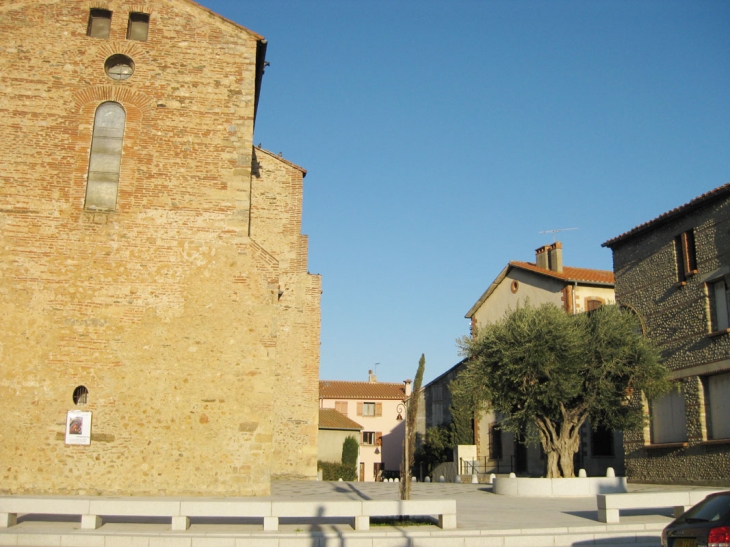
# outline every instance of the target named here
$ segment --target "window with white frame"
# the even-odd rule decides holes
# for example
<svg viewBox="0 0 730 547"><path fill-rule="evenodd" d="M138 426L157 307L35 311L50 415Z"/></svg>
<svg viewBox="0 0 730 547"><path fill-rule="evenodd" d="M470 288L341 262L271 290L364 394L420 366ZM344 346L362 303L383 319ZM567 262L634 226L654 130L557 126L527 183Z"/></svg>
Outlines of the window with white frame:
<svg viewBox="0 0 730 547"><path fill-rule="evenodd" d="M357 402L357 416L374 417L378 417L382 416L382 402Z"/></svg>
<svg viewBox="0 0 730 547"><path fill-rule="evenodd" d="M673 389L667 394L651 402L650 410L651 420L651 440L652 444L683 442L687 441L687 432L686 415L684 394L682 389Z"/></svg>
<svg viewBox="0 0 730 547"><path fill-rule="evenodd" d="M382 442L382 432L362 431L362 445L373 446L381 446Z"/></svg>

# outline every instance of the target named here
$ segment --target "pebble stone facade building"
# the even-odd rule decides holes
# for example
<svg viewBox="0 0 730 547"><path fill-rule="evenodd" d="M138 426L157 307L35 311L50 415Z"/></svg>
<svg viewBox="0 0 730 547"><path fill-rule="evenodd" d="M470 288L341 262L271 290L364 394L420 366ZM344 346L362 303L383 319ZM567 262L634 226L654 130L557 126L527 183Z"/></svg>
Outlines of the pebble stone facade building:
<svg viewBox="0 0 730 547"><path fill-rule="evenodd" d="M676 388L658 401L642 401L640 394L634 394L634 404L642 404L650 418L649 425L639 434L624 433L627 476L635 482L700 484L730 486L730 184L726 184L604 243L613 253L617 302L635 311L642 320L646 334L658 343Z"/></svg>
<svg viewBox="0 0 730 547"><path fill-rule="evenodd" d="M16 0L0 8L0 321L0 494L173 495L268 495L273 478L316 479L321 277L307 273L307 238L301 234L303 169L252 144L265 60L265 39L189 0Z"/></svg>

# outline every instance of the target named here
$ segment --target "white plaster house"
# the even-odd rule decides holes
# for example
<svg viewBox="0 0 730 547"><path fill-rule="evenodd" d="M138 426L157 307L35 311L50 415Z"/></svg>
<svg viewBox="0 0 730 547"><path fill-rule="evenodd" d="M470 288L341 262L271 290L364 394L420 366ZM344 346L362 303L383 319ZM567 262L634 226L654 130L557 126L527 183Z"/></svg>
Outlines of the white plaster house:
<svg viewBox="0 0 730 547"><path fill-rule="evenodd" d="M549 303L555 304L570 314L585 312L614 301L614 277L612 271L563 266L562 243L556 242L536 249L535 262L510 261L464 316L471 321L472 332L480 327L500 319L510 310L528 301L533 306ZM474 419L474 439L477 449L480 472L515 472L532 475L542 475L544 471L544 458L540 446L526 446L515 441L514 435L499 431L499 424L502 418L490 411ZM604 475L607 467L613 467L617 473L623 473L622 436L620 432L594 432L587 423L581 430L581 447L576 457L576 468L584 468L589 475ZM462 361L425 386L423 392L420 426L423 434L427 428L451 423L451 395L447 386L467 364Z"/></svg>

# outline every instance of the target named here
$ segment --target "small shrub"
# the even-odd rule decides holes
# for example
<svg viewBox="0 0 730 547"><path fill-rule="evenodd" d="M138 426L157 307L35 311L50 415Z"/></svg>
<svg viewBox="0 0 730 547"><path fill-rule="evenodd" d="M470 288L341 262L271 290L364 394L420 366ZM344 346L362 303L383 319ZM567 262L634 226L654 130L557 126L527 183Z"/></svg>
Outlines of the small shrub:
<svg viewBox="0 0 730 547"><path fill-rule="evenodd" d="M352 481L356 480L356 467L336 462L328 462L318 461L318 469L323 470L323 480L328 481L338 481L341 477L343 481Z"/></svg>
<svg viewBox="0 0 730 547"><path fill-rule="evenodd" d="M357 439L352 436L348 436L343 443L342 454L341 460L343 465L348 465L353 468L356 466L359 454L359 444Z"/></svg>

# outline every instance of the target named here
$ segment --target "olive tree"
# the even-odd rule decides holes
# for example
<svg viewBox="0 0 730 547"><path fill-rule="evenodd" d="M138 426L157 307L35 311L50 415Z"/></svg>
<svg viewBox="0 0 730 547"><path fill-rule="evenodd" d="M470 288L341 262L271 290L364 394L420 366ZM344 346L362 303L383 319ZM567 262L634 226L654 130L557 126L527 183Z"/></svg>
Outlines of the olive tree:
<svg viewBox="0 0 730 547"><path fill-rule="evenodd" d="M524 436L535 429L547 458L547 477L574 477L573 455L579 448L579 429L587 419L593 427L603 426L611 430L634 430L643 426L642 410L628 403L629 394L641 390L650 399L669 390L668 372L660 361L660 353L650 340L643 336L636 315L615 305L607 305L588 313L569 315L550 303L533 308L528 304L506 313L501 320L478 329L474 336L461 338L460 345L469 362L458 389L466 390L480 405L489 407L507 416L503 428Z"/></svg>

